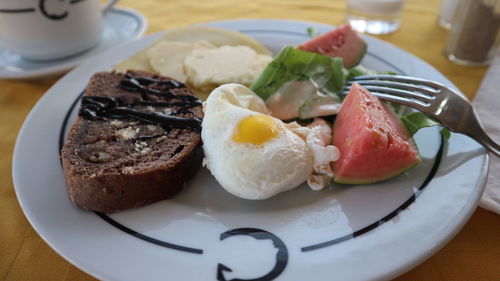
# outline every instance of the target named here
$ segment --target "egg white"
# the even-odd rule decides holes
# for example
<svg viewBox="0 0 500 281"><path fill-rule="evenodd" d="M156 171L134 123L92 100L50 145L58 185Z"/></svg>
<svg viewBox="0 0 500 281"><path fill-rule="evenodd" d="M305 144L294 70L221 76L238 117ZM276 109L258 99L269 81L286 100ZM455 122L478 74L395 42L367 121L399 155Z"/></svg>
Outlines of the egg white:
<svg viewBox="0 0 500 281"><path fill-rule="evenodd" d="M305 141L291 130L280 119L272 118L279 128L279 134L274 138L260 145L256 145L249 143L237 143L232 138L240 121L249 116L269 113L262 99L244 86L239 84L225 84L215 89L210 95L204 104L204 116L201 135L205 154L205 164L223 188L234 195L246 199L266 199L284 191L292 189L305 182L312 172L313 162L313 156Z"/></svg>

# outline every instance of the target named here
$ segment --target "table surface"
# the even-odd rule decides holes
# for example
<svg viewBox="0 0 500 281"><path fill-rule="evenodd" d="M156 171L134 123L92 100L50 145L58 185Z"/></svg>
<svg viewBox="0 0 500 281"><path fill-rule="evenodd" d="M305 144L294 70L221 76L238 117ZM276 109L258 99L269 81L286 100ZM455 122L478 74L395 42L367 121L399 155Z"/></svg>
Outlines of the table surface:
<svg viewBox="0 0 500 281"><path fill-rule="evenodd" d="M16 137L24 119L38 100L59 77L47 80L35 81L16 81L0 80L0 252L0 280L96 280L60 257L37 235L24 216L16 198L11 175L11 160ZM190 0L145 0L139 1L121 0L119 6L135 9L144 15L149 21L148 34L173 27L209 21L240 18L278 18L311 21L337 25L343 22L345 13L345 2L340 0L310 0L306 1L288 0L256 0L240 2L225 0L198 1ZM401 281L414 280L500 280L500 215L478 208L469 221L454 239L428 260L395 280ZM446 38L447 32L436 24L440 1L436 0L408 0L405 5L401 28L395 33L378 37L412 53L434 66L458 86L468 97L472 99L486 71L486 68L473 68L455 65L444 58L442 51Z"/></svg>

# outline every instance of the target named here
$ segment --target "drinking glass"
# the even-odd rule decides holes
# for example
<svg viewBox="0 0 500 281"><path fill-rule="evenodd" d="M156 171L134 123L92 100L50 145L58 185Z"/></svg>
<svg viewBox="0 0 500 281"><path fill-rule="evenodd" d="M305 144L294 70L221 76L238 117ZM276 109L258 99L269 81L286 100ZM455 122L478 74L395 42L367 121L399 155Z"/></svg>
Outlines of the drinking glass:
<svg viewBox="0 0 500 281"><path fill-rule="evenodd" d="M456 7L459 1L460 0L442 0L438 20L439 25L448 30L451 28L452 22Z"/></svg>
<svg viewBox="0 0 500 281"><path fill-rule="evenodd" d="M350 24L356 31L372 34L385 34L394 32L400 27L400 19L404 4L404 0L347 0L347 13L346 22Z"/></svg>

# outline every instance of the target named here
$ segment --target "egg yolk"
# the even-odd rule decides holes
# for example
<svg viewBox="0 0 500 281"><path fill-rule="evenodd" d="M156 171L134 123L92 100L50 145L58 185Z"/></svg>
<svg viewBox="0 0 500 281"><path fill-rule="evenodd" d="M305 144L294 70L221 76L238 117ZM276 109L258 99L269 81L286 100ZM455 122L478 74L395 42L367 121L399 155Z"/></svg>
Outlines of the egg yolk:
<svg viewBox="0 0 500 281"><path fill-rule="evenodd" d="M279 127L273 120L270 116L264 115L254 115L246 117L239 122L236 132L232 138L235 142L242 143L251 143L255 145L259 145L268 141L274 138L278 135L279 131Z"/></svg>

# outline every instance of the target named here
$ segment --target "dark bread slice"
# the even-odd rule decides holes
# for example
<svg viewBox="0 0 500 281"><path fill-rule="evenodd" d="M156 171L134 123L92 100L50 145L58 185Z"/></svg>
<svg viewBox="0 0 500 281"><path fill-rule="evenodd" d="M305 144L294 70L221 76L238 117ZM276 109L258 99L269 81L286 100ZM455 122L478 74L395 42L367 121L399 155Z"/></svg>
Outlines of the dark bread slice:
<svg viewBox="0 0 500 281"><path fill-rule="evenodd" d="M201 165L202 153L199 129L187 128L173 128L159 124L151 123L127 117L119 119L111 118L92 118L81 116L82 108L80 114L70 130L66 141L61 152L64 175L69 197L74 204L82 209L109 213L130 208L141 206L171 197L177 193ZM125 76L123 73L103 72L96 74L91 78L83 96L111 97L119 101L120 105L143 112L158 112L186 118L203 118L201 103L187 108L175 105L183 100L159 95L146 95L140 92L128 90L119 86ZM156 82L146 86L146 88L177 95L195 95L185 87L166 90ZM126 73L135 77L143 77L166 81L173 81L169 78L145 72L130 71Z"/></svg>

